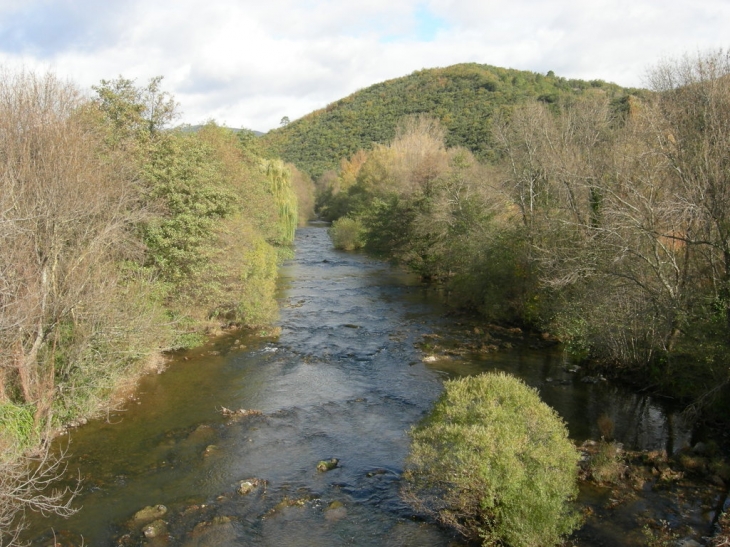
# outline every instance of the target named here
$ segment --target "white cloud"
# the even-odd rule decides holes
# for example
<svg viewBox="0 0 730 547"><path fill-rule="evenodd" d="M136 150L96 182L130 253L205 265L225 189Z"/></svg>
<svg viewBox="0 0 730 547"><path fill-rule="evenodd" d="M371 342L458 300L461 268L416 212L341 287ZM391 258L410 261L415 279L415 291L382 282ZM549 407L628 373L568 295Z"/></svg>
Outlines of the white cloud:
<svg viewBox="0 0 730 547"><path fill-rule="evenodd" d="M185 122L196 123L212 118L224 123L265 130L276 126L284 114L294 119L368 85L419 69L465 62L475 62L542 72L553 69L558 76L615 81L623 85L641 86L644 72L663 57L728 45L724 23L730 20L730 4L724 0L669 1L651 0L597 0L592 2L524 0L273 0L179 0L98 2L94 0L0 0L0 63L42 70L48 68L87 87L120 74L143 83L152 76L165 75L164 84L182 105Z"/></svg>

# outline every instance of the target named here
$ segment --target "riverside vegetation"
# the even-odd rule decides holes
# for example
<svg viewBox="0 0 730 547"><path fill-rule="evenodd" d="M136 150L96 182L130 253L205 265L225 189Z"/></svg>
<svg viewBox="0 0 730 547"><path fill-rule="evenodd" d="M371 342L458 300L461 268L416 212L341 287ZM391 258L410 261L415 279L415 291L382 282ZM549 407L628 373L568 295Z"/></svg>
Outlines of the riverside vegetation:
<svg viewBox="0 0 730 547"><path fill-rule="evenodd" d="M409 266L424 278L440 282L454 304L477 311L488 320L556 334L575 358L603 366L605 370L685 402L696 415L728 417L730 306L730 56L725 50L664 63L650 72L651 91L637 93L596 86L579 86L548 101L535 96L516 104L499 104L483 122L489 128L488 149L448 145L455 139L441 119L424 114L403 118L392 141L361 150L341 162L338 170L322 174L318 182L319 211L333 222L333 240L343 248L363 247Z"/></svg>
<svg viewBox="0 0 730 547"><path fill-rule="evenodd" d="M278 261L288 255L297 222L310 215L314 192L310 179L278 160L262 160L247 138L210 122L195 133L169 129L177 114L177 105L157 77L141 88L125 78L101 82L92 98L85 97L75 86L50 75L5 71L0 79L0 452L0 545L13 544L23 526L23 512L30 510L70 514L70 490L51 492L47 487L63 469L62 459L49 453L47 440L53 431L93 415L109 405L116 390L133 380L164 351L199 344L207 332L231 325L254 327L269 325L277 314L274 296Z"/></svg>
<svg viewBox="0 0 730 547"><path fill-rule="evenodd" d="M727 423L730 416L730 88L730 52L720 50L661 64L648 73L652 91L640 92L595 86L576 86L564 93L484 106L478 129L487 136L470 142L438 107L401 119L391 141L361 148L318 179L319 212L334 221L331 230L333 243L343 249L365 248L409 267L425 279L439 282L453 304L473 310L487 320L556 335L573 358L683 403L689 416ZM415 505L485 544L540 544L529 534L530 520L506 517L510 503L492 497L488 488L504 479L509 492L518 487L499 465L482 476L461 477L463 454L490 453L475 445L483 437L458 433L463 424L452 424L444 404L465 404L448 400L448 392L427 424L415 430L411 455ZM721 530L710 544L727 544L727 517L720 517ZM555 544L561 534L542 522L545 544ZM304 120L300 132L322 121L326 114ZM373 95L373 88L346 100L350 105ZM523 446L505 433L508 452ZM554 500L550 507L559 514L560 504ZM325 165L306 158L317 169ZM541 476L540 487L550 484Z"/></svg>
<svg viewBox="0 0 730 547"><path fill-rule="evenodd" d="M195 132L169 130L177 107L157 78L141 89L128 80L103 81L90 101L55 78L7 74L0 89L4 141L0 233L4 256L0 266L0 413L4 472L0 495L0 526L5 544L13 541L22 509L72 511L64 494L38 490L54 477L62 462L49 456L42 441L55 428L99 410L122 379L134 377L149 358L161 350L197 344L208 327L224 324L265 325L275 315L273 296L277 260L288 252L300 207L312 207L310 175L317 177L318 212L333 222L332 238L340 248L363 248L405 264L424 278L441 284L453 304L477 311L488 321L556 334L572 355L687 402L697 415L728 416L730 327L730 53L717 51L664 63L650 73L651 90L625 90L602 81L582 82L473 64L427 71L371 87L259 139L209 124ZM496 510L444 517L485 542L522 542L503 522L514 522L502 501L486 497L464 503L491 503ZM572 495L573 479L544 506L549 545L575 525L564 504ZM439 435L425 427L415 430L411 472L417 486L420 461L439 447ZM449 459L437 458L422 473L450 470ZM24 457L35 452L43 465L27 467ZM450 412L438 406L431 425ZM544 426L562 439L562 427ZM463 501L464 487L457 486L456 499ZM287 167L277 156L298 165Z"/></svg>

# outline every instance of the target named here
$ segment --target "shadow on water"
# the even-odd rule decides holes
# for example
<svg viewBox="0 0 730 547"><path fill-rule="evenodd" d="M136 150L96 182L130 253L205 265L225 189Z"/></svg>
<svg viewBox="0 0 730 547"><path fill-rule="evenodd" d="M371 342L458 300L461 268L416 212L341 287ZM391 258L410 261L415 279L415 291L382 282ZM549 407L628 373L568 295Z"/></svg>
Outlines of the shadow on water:
<svg viewBox="0 0 730 547"><path fill-rule="evenodd" d="M526 348L450 359L424 365L420 344L434 329L446 334L451 328L436 297L411 276L366 256L335 251L321 225L298 230L296 258L282 266L281 335L275 339L260 339L238 333L177 357L165 374L144 377L136 397L125 409L70 433L69 471L79 471L83 479L82 510L69 520L35 519L31 536L34 545L50 545L53 534L72 545L83 537L84 545L324 545L423 546L460 545L456 538L435 526L417 520L399 497L399 478L408 448L407 430L425 414L442 389L442 378L497 369L512 372L540 390L542 397L567 420L573 439L597 438L596 418L606 412L615 421L617 438L633 448L676 448L690 441L691 431L657 402L605 384L586 385L570 372L559 352ZM136 511L156 503L166 505L166 536L145 539L140 522L131 522ZM246 496L237 492L241 481L251 478L265 480ZM248 416L222 416L221 409L254 409L262 413ZM326 473L316 470L318 461L336 458L340 465Z"/></svg>

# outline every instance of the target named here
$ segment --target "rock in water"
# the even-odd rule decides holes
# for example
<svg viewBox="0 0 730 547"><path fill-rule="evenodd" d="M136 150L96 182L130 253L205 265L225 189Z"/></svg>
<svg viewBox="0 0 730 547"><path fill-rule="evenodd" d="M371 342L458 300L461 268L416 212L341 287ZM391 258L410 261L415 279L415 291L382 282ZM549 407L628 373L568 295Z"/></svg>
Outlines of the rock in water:
<svg viewBox="0 0 730 547"><path fill-rule="evenodd" d="M146 538L153 538L161 536L167 532L167 526L165 522L159 519L152 522L143 529L143 533Z"/></svg>
<svg viewBox="0 0 730 547"><path fill-rule="evenodd" d="M142 522L151 521L159 519L167 513L167 508L163 505L159 504L154 506L148 506L135 513L133 520L137 522Z"/></svg>
<svg viewBox="0 0 730 547"><path fill-rule="evenodd" d="M317 470L323 472L329 471L336 468L339 464L339 460L337 458L333 458L329 460L324 460L320 461L317 465Z"/></svg>
<svg viewBox="0 0 730 547"><path fill-rule="evenodd" d="M237 490L240 495L246 495L250 493L260 486L266 486L266 481L262 479L254 478L250 478L240 481L238 490Z"/></svg>

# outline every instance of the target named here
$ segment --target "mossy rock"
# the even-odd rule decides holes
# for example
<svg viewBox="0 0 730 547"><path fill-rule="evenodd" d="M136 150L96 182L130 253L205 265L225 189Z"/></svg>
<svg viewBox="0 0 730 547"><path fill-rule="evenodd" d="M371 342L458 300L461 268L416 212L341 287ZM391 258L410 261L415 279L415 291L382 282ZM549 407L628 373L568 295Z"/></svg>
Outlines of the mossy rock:
<svg viewBox="0 0 730 547"><path fill-rule="evenodd" d="M324 460L320 461L317 465L317 470L321 472L326 472L334 469L338 467L339 461L337 458L333 458L329 460Z"/></svg>
<svg viewBox="0 0 730 547"><path fill-rule="evenodd" d="M133 520L137 523L153 521L159 519L165 515L168 510L166 506L160 504L153 506L148 506L135 513Z"/></svg>

